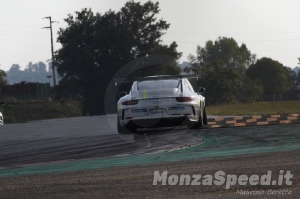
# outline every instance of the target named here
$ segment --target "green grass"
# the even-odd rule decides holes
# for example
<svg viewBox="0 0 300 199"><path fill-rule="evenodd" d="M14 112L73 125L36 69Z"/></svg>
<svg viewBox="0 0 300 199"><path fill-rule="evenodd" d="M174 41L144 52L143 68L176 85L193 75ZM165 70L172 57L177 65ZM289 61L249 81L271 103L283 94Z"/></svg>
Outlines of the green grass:
<svg viewBox="0 0 300 199"><path fill-rule="evenodd" d="M206 107L206 111L208 115L235 115L233 116L242 115L258 115L279 114L300 113L300 101L284 101L280 102L262 102L250 103L230 104L214 105L208 106Z"/></svg>
<svg viewBox="0 0 300 199"><path fill-rule="evenodd" d="M51 101L53 102L45 101L19 101L15 102L7 102L4 106L0 106L0 110L4 116L4 123L6 124L13 123L17 123L30 121L37 120L71 117L81 116L80 103L76 101L69 101L63 104L58 101Z"/></svg>

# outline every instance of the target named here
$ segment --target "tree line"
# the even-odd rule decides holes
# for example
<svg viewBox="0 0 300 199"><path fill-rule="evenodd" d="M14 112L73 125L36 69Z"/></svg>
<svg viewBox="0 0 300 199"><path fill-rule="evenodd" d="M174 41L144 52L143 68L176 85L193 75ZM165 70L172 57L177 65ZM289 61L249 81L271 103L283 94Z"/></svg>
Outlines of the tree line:
<svg viewBox="0 0 300 199"><path fill-rule="evenodd" d="M196 55L189 55L189 60L192 66L184 68L185 73L186 72L194 71L200 78L197 84L207 88L207 102L213 104L239 102L253 102L261 99L262 94L268 94L281 95L288 91L295 90L299 90L300 82L300 75L288 67L285 67L277 61L270 58L264 57L260 59L256 59L256 55L251 53L248 49L245 44L240 45L232 38L220 37L213 41L207 41L205 47L197 46Z"/></svg>
<svg viewBox="0 0 300 199"><path fill-rule="evenodd" d="M48 64L48 68L47 65L43 62L40 61L35 63L29 62L27 66L26 66L24 70L21 70L21 66L18 64L13 64L8 71L4 72L3 70L3 75L2 77L4 81L1 85L1 80L0 81L0 86L7 84L13 84L23 82L37 82L46 83L50 82L52 86L52 79L46 78L50 76L52 77L52 64L50 61ZM1 76L0 74L0 80Z"/></svg>

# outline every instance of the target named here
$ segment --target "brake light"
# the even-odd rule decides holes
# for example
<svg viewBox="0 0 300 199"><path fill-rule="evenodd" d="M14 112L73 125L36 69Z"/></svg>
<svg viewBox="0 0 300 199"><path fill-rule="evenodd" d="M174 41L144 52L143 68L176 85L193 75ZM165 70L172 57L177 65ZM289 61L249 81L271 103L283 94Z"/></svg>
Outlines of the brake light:
<svg viewBox="0 0 300 199"><path fill-rule="evenodd" d="M177 97L176 100L178 102L188 102L193 101L196 99L192 97Z"/></svg>
<svg viewBox="0 0 300 199"><path fill-rule="evenodd" d="M122 105L136 105L138 102L138 100L130 100L132 101L128 101L122 102Z"/></svg>

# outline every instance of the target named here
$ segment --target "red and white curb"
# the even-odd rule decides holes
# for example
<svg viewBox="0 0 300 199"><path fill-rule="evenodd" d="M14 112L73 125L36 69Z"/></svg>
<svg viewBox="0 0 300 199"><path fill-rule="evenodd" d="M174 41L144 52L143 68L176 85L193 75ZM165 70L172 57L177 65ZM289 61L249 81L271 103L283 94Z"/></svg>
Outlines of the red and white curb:
<svg viewBox="0 0 300 199"><path fill-rule="evenodd" d="M296 123L300 123L300 118L299 114L278 114L274 115L264 115L244 116L228 117L224 117L208 118L208 124L204 127L210 128L229 127L250 126L264 125L275 124L285 124Z"/></svg>

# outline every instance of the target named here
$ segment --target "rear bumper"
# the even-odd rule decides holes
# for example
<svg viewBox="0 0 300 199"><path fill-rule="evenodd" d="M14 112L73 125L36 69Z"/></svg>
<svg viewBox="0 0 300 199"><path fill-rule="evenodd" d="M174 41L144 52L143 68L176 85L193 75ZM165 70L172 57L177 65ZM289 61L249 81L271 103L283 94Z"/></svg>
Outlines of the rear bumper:
<svg viewBox="0 0 300 199"><path fill-rule="evenodd" d="M120 121L120 124L123 126L135 126L139 128L143 128L160 127L178 126L182 125L183 126L187 125L191 122L197 122L198 118L197 116L178 116L174 117L156 117L158 118L150 117L140 118L128 120L124 120Z"/></svg>

